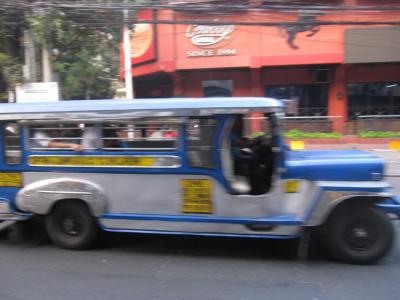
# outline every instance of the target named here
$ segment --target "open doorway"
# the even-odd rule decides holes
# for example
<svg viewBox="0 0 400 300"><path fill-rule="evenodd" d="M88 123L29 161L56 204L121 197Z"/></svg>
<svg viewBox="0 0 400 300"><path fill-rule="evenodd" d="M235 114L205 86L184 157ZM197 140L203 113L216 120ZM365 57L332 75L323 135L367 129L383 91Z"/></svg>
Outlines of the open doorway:
<svg viewBox="0 0 400 300"><path fill-rule="evenodd" d="M273 151L274 143L274 136L271 115L267 115L259 114L260 116L258 121L261 122L261 131L253 132L251 124L254 117L245 115L233 115L228 122L224 138L222 153L224 172L230 183L233 194L242 194L259 195L268 193L271 189L273 176L276 163L276 158Z"/></svg>

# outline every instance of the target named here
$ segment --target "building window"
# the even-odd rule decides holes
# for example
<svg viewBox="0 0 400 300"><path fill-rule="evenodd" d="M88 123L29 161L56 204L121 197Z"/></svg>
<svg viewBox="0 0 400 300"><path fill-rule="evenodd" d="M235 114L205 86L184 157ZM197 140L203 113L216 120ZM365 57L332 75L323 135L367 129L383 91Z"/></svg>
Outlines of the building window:
<svg viewBox="0 0 400 300"><path fill-rule="evenodd" d="M288 85L266 86L265 89L265 96L278 99L285 101L287 115L300 116L327 116L328 90L328 84L311 84L309 85Z"/></svg>
<svg viewBox="0 0 400 300"><path fill-rule="evenodd" d="M400 115L400 82L392 82L390 83L353 83L347 85L349 107L348 111L349 119L357 119L357 116L364 115Z"/></svg>
<svg viewBox="0 0 400 300"><path fill-rule="evenodd" d="M204 97L228 97L232 96L233 86L233 81L231 80L204 80L206 81L202 81L202 85Z"/></svg>

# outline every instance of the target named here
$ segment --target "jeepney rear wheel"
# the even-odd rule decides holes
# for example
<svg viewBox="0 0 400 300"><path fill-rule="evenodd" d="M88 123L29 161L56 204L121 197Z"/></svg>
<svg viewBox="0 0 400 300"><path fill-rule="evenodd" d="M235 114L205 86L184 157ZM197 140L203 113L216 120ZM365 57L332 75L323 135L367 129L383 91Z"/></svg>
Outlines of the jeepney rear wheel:
<svg viewBox="0 0 400 300"><path fill-rule="evenodd" d="M340 206L331 214L326 225L325 237L329 249L334 258L345 262L357 264L370 264L382 258L390 249L393 243L394 235L393 225L387 215L380 209L372 204L353 204Z"/></svg>
<svg viewBox="0 0 400 300"><path fill-rule="evenodd" d="M98 228L95 220L88 208L84 203L77 201L64 201L55 204L50 213L46 218L46 229L52 241L58 246L65 249L82 250L89 248L94 242L98 234Z"/></svg>

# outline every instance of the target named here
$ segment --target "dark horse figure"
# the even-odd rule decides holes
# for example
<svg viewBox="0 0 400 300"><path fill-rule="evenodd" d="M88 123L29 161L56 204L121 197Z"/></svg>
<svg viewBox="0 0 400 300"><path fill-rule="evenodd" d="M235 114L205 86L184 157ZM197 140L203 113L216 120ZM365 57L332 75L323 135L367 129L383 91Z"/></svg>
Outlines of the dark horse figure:
<svg viewBox="0 0 400 300"><path fill-rule="evenodd" d="M298 49L299 47L294 44L294 40L295 40L297 34L301 32L308 32L310 33L305 36L310 37L314 35L319 31L319 27L317 24L316 16L302 15L304 16L299 16L297 22L289 25L286 25L280 26L280 32L285 31L287 36L287 42L289 46L293 49Z"/></svg>

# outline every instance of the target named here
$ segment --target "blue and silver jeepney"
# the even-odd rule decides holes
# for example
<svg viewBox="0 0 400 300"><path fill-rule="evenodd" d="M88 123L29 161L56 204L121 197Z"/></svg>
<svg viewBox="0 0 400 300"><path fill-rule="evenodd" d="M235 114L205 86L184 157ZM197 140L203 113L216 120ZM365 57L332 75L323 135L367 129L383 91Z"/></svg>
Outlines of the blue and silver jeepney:
<svg viewBox="0 0 400 300"><path fill-rule="evenodd" d="M400 204L390 192L390 186L384 179L384 161L375 155L360 151L291 151L285 144L280 132L281 103L274 98L231 98L115 100L68 101L52 103L0 104L0 220L16 222L38 216L44 220L49 236L60 247L71 249L85 249L93 243L99 230L122 232L290 239L299 237L308 229L322 229L329 249L336 258L353 263L370 263L385 255L393 242L393 229L388 214L399 214Z"/></svg>

